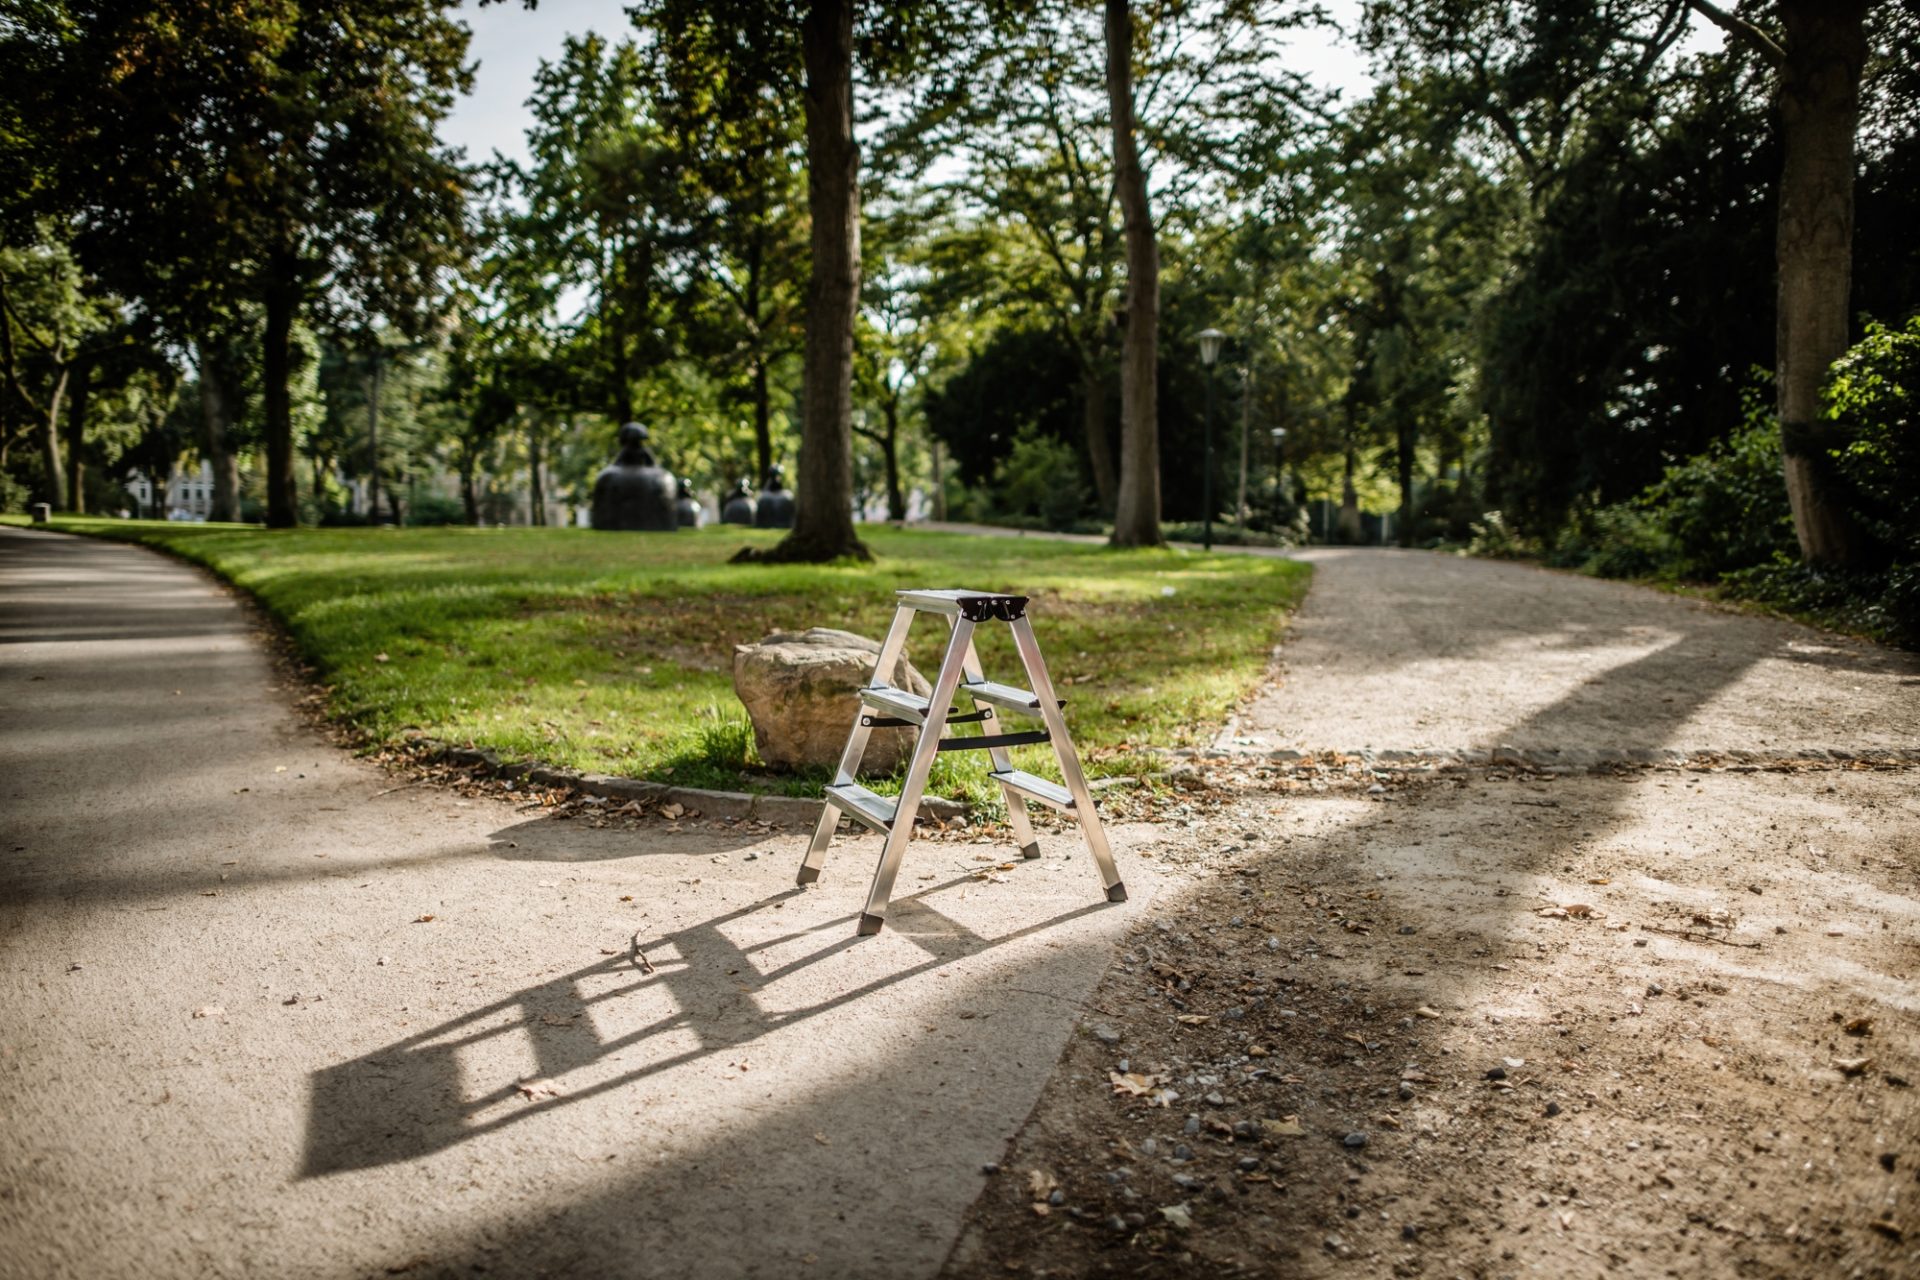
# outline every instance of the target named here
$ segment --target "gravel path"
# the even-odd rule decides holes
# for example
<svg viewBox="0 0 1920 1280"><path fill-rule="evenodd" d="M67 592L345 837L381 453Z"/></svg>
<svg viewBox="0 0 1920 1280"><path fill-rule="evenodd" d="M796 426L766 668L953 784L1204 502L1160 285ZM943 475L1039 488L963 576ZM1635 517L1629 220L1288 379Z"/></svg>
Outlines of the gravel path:
<svg viewBox="0 0 1920 1280"><path fill-rule="evenodd" d="M1752 616L1639 587L1521 565L1413 551L1317 548L1300 556L1315 564L1315 584L1283 647L1275 677L1228 726L1220 745L1255 750L1457 752L1508 746L1522 752L1618 753L1651 750L1796 756L1825 752L1911 751L1920 746L1920 657L1766 617Z"/></svg>
<svg viewBox="0 0 1920 1280"><path fill-rule="evenodd" d="M945 1273L957 1280L1033 1275L1515 1276L1836 1276L1904 1280L1920 1274L1920 669L1909 655L1642 589L1511 565L1400 551L1327 550L1274 673L1209 754L1199 753L1174 776L1220 800L1213 818L1170 851L1172 878L1151 918L1134 928L1041 1100L974 1209ZM1034 1205L1032 1187L1058 1188L1054 1204Z"/></svg>
<svg viewBox="0 0 1920 1280"><path fill-rule="evenodd" d="M938 1267L990 1160L1030 1108L1121 928L1151 906L1156 878L1137 853L1156 833L1122 827L1113 834L1133 901L1109 907L1085 857L1054 857L977 879L1000 848L918 841L908 852L889 929L876 940L853 940L877 842L844 838L815 890L792 890L804 834L707 821L620 820L603 829L396 777L337 749L300 718L240 607L200 573L136 547L0 528L0 1131L0 1278L433 1275L914 1276ZM657 972L638 974L625 951L636 929ZM1073 842L1043 836L1049 854L1072 853Z"/></svg>

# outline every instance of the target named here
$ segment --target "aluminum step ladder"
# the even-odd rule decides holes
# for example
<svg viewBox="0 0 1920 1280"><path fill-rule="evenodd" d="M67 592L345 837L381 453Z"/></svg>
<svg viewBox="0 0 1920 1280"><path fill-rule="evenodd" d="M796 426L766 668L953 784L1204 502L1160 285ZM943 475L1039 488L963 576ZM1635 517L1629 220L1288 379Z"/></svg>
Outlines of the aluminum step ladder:
<svg viewBox="0 0 1920 1280"><path fill-rule="evenodd" d="M1009 594L944 589L897 591L898 610L876 661L871 684L859 692L859 709L796 882L803 886L818 881L826 852L842 814L885 835L885 842L858 930L859 935L876 935L884 924L893 887L935 757L944 750L986 750L992 766L989 775L1005 795L1011 829L1025 859L1040 857L1026 804L1033 800L1072 815L1078 822L1111 902L1125 901L1125 892L1026 612L1028 598ZM920 612L946 616L951 634L929 697L889 685L914 619ZM898 799L882 797L855 781L873 727L918 726L919 733ZM997 620L1009 624L1029 687L1018 688L985 680L972 640L977 624ZM1012 767L1008 749L1043 742L1051 743L1065 786ZM992 733L1002 711L1040 720L1042 728L1026 732ZM980 722L979 734L948 736L948 725ZM965 712L954 706L956 698L969 704Z"/></svg>

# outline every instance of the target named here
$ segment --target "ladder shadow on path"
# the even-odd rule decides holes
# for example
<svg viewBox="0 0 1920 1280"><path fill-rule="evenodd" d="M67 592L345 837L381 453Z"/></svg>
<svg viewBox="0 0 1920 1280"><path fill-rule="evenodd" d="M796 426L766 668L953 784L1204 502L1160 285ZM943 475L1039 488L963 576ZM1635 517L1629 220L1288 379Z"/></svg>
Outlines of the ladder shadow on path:
<svg viewBox="0 0 1920 1280"><path fill-rule="evenodd" d="M871 941L853 935L857 911L741 945L729 936L726 928L798 898L807 891L793 889L680 929L639 941L655 973L642 974L623 953L536 984L368 1053L313 1073L300 1178L313 1178L414 1160L735 1049L858 1003L902 982L1109 908L1100 901L988 938L934 908L928 899L972 880L962 875L897 901L889 935L911 941L925 957L829 997L784 1010L767 1009L754 997L758 991ZM688 1040L693 1044L547 1097L537 1085L521 1103L522 1083L556 1080L656 1043ZM524 1037L536 1065L532 1077L503 1072L477 1089L462 1051L491 1051L490 1063L514 1057L500 1051L500 1037ZM595 1029L595 1014L640 997L665 995L672 1010L625 1033L602 1037ZM818 935L819 942L800 956L761 970L756 957Z"/></svg>

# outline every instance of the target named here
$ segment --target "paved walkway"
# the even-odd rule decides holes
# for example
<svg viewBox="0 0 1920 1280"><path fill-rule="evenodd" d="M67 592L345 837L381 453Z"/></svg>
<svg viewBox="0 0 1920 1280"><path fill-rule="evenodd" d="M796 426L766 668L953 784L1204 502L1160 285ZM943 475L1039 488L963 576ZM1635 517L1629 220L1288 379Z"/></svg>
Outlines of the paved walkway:
<svg viewBox="0 0 1920 1280"><path fill-rule="evenodd" d="M595 831L396 780L332 747L296 717L240 607L201 574L143 549L0 528L0 1122L0 1277L466 1275L915 1276L937 1269L990 1162L1029 1111L1120 931L1148 910L1156 884L1135 850L1153 834L1121 828L1115 842L1134 900L1109 908L1086 858L1047 858L981 884L970 845L915 845L889 930L876 940L853 940L876 841L843 840L814 891L790 889L803 837L720 829ZM643 978L623 954L637 928L659 972Z"/></svg>

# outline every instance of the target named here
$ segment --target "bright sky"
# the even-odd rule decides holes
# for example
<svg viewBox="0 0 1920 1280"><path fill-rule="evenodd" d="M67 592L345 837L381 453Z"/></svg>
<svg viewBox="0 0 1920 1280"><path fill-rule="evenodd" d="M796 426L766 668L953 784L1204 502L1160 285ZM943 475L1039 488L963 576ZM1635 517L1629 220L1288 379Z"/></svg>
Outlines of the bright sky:
<svg viewBox="0 0 1920 1280"><path fill-rule="evenodd" d="M461 100L441 130L446 141L467 148L469 161L483 161L496 152L525 161L524 132L528 122L526 104L540 60L556 58L565 36L591 31L614 37L630 30L624 7L632 0L541 0L538 9L529 11L515 0L480 8L468 0L461 15L474 32L469 56L478 63L473 94ZM1339 88L1349 103L1366 94L1371 84L1362 55L1328 28L1301 31L1292 38L1288 62L1328 88ZM1350 24L1357 18L1359 0L1331 0L1325 5L1339 23Z"/></svg>

